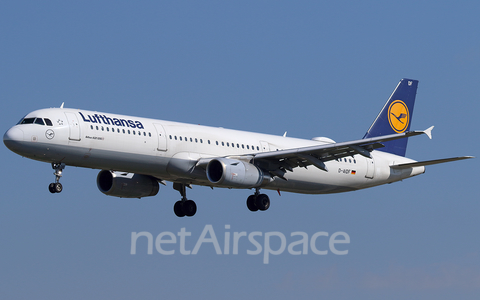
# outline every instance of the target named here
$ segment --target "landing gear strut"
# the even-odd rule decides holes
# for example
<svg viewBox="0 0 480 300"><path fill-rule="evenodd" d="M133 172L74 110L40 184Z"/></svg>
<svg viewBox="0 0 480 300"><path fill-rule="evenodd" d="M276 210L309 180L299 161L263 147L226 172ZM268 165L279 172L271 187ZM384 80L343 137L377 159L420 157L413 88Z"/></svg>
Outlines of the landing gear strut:
<svg viewBox="0 0 480 300"><path fill-rule="evenodd" d="M62 171L65 167L65 164L63 163L52 163L52 167L55 171L54 173L55 177L55 181L54 183L50 183L49 187L49 191L52 193L59 193L63 190L63 186L62 185L59 181L62 176Z"/></svg>
<svg viewBox="0 0 480 300"><path fill-rule="evenodd" d="M189 217L194 216L197 210L196 203L192 200L188 200L186 197L186 184L180 183L174 183L173 186L174 189L180 192L182 199L176 202L174 206L174 212L176 216L181 217L187 216Z"/></svg>
<svg viewBox="0 0 480 300"><path fill-rule="evenodd" d="M258 188L257 187L254 195L250 195L247 199L247 206L250 211L254 212L258 210L263 211L267 210L270 206L270 202L269 197L265 194L260 194L260 189Z"/></svg>

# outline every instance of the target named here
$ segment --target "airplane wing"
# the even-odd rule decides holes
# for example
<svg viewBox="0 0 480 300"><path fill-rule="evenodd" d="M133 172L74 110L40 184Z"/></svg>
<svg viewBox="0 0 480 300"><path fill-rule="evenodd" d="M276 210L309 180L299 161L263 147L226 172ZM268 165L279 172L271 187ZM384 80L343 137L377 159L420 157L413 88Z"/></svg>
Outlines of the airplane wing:
<svg viewBox="0 0 480 300"><path fill-rule="evenodd" d="M252 162L276 176L285 179L283 176L287 171L292 171L296 167L305 167L312 165L324 171L328 171L324 162L358 154L370 158L370 151L384 147L383 142L425 134L430 137L433 126L423 131L411 131L403 133L382 136L346 142L328 144L283 150L258 153L252 155Z"/></svg>

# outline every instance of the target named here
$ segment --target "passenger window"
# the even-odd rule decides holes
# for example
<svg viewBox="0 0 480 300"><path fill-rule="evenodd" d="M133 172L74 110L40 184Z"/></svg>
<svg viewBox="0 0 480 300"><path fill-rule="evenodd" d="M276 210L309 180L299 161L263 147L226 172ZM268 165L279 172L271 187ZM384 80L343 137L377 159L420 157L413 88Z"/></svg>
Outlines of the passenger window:
<svg viewBox="0 0 480 300"><path fill-rule="evenodd" d="M180 141L182 141L182 137L181 136L179 137Z"/></svg>
<svg viewBox="0 0 480 300"><path fill-rule="evenodd" d="M107 128L107 132L109 132L109 128L107 126L106 130Z"/></svg>
<svg viewBox="0 0 480 300"><path fill-rule="evenodd" d="M195 138L195 142L198 143L197 138Z"/></svg>
<svg viewBox="0 0 480 300"><path fill-rule="evenodd" d="M123 134L125 134L125 129L122 129Z"/></svg>
<svg viewBox="0 0 480 300"><path fill-rule="evenodd" d="M222 146L224 146L224 142L223 141L221 142Z"/></svg>
<svg viewBox="0 0 480 300"><path fill-rule="evenodd" d="M102 125L101 130L104 131L104 127Z"/></svg>
<svg viewBox="0 0 480 300"><path fill-rule="evenodd" d="M92 130L94 129L92 124L91 126L90 126Z"/></svg>
<svg viewBox="0 0 480 300"><path fill-rule="evenodd" d="M44 120L47 126L53 126L53 124L50 119L46 118Z"/></svg>
<svg viewBox="0 0 480 300"><path fill-rule="evenodd" d="M132 132L134 136L136 134L134 130Z"/></svg>
<svg viewBox="0 0 480 300"><path fill-rule="evenodd" d="M193 142L192 138L190 138L190 142Z"/></svg>
<svg viewBox="0 0 480 300"><path fill-rule="evenodd" d="M149 137L151 137L151 133L149 131Z"/></svg>
<svg viewBox="0 0 480 300"><path fill-rule="evenodd" d="M248 148L246 149L249 149L249 145L245 146Z"/></svg>

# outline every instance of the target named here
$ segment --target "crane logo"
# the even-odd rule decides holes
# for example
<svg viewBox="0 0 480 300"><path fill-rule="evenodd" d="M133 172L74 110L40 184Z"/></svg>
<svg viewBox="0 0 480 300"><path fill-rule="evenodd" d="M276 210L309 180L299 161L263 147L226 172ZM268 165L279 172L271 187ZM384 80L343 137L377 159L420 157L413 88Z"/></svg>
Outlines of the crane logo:
<svg viewBox="0 0 480 300"><path fill-rule="evenodd" d="M388 111L388 119L391 127L395 132L399 133L403 133L407 129L409 122L409 117L410 119L408 108L404 102L400 100L394 100L390 105Z"/></svg>

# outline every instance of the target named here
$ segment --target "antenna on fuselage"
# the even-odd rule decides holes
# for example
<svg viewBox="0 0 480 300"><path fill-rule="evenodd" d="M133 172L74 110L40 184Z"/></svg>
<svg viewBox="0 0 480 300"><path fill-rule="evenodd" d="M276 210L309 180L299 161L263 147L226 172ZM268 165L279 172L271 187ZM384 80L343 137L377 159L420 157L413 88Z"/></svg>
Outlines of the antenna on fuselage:
<svg viewBox="0 0 480 300"><path fill-rule="evenodd" d="M60 107L62 110L64 107L64 103L63 101Z"/></svg>

